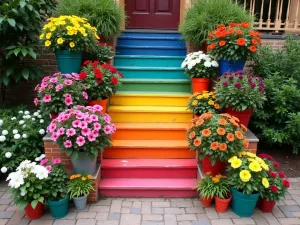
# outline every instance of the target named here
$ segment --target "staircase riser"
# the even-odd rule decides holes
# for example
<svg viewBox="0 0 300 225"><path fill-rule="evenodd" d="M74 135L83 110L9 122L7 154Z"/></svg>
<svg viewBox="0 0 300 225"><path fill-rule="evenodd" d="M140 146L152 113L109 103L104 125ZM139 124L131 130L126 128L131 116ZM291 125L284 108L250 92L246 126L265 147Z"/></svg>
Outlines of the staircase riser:
<svg viewBox="0 0 300 225"><path fill-rule="evenodd" d="M183 198L194 197L198 196L197 192L193 190L171 190L173 189L167 190L124 190L120 189L102 190L100 188L100 194L106 197L157 197L176 198ZM170 186L171 188L171 183Z"/></svg>
<svg viewBox="0 0 300 225"><path fill-rule="evenodd" d="M125 168L102 168L101 174L102 178L196 178L197 174L197 169L195 168L191 168L187 169L179 168L174 169L170 168L149 168L145 169L135 168L127 169L129 168L123 169Z"/></svg>
<svg viewBox="0 0 300 225"><path fill-rule="evenodd" d="M168 122L172 123L179 122L190 122L192 118L192 114L188 113L157 113L137 112L109 112L109 114L112 118L113 123L120 122Z"/></svg>
<svg viewBox="0 0 300 225"><path fill-rule="evenodd" d="M186 50L184 49L154 49L141 48L137 49L133 48L121 48L117 47L116 50L117 54L120 55L150 55L169 56L185 56L186 54Z"/></svg>
<svg viewBox="0 0 300 225"><path fill-rule="evenodd" d="M123 130L117 129L117 131L112 135L112 139L115 140L132 140L133 138L136 140L184 140L186 137L186 131L184 130Z"/></svg>
<svg viewBox="0 0 300 225"><path fill-rule="evenodd" d="M171 98L165 97L158 97L152 96L154 97L148 96L145 97L141 96L124 96L120 95L122 96L114 96L110 98L110 105L123 106L179 106L186 107L188 103L188 97L175 97Z"/></svg>
<svg viewBox="0 0 300 225"><path fill-rule="evenodd" d="M185 59L159 59L149 58L151 59L143 58L114 58L114 65L117 66L123 66L142 67L180 67L182 62Z"/></svg>
<svg viewBox="0 0 300 225"><path fill-rule="evenodd" d="M180 70L133 70L123 69L119 68L119 71L123 74L125 78L132 79L134 78L139 79L187 79L188 81L188 77L184 74L184 71Z"/></svg>
<svg viewBox="0 0 300 225"><path fill-rule="evenodd" d="M126 31L120 36L123 37L141 37L139 38L147 37L145 38L153 37L153 38L157 37L162 38L162 37L166 38L170 37L172 38L176 38L180 39L181 38L181 34L177 33L150 33L144 32L146 33L134 32L126 32Z"/></svg>
<svg viewBox="0 0 300 225"><path fill-rule="evenodd" d="M154 92L184 92L191 93L191 84L187 83L182 84L180 83L135 83L123 83L121 87L120 86L120 91L135 91Z"/></svg>
<svg viewBox="0 0 300 225"><path fill-rule="evenodd" d="M125 38L127 39L120 38L117 43L119 44L117 45L135 46L164 46L181 47L185 47L185 43L183 41L177 40L170 40L144 39L135 39Z"/></svg>

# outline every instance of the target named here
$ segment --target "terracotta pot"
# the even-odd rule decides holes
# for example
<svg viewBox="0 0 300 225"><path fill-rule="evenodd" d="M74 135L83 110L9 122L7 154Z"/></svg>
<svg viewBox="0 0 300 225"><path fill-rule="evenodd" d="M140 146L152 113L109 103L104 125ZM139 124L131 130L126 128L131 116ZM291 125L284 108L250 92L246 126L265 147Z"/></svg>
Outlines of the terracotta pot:
<svg viewBox="0 0 300 225"><path fill-rule="evenodd" d="M202 168L205 174L209 172L210 172L212 176L215 176L219 174L223 174L223 171L224 173L226 167L226 163L221 161L217 159L215 164L213 166L209 155L207 155L203 158L202 163Z"/></svg>
<svg viewBox="0 0 300 225"><path fill-rule="evenodd" d="M272 200L268 200L264 198L260 198L259 203L259 208L262 212L267 213L271 213L276 204L276 202Z"/></svg>
<svg viewBox="0 0 300 225"><path fill-rule="evenodd" d="M201 197L201 202L203 206L207 206L207 207L212 205L213 198L209 198Z"/></svg>
<svg viewBox="0 0 300 225"><path fill-rule="evenodd" d="M39 201L37 205L34 210L33 207L32 209L31 203L28 203L26 207L25 206L24 210L28 219L32 220L40 218L43 214L44 210L44 204L40 202Z"/></svg>
<svg viewBox="0 0 300 225"><path fill-rule="evenodd" d="M208 91L209 89L210 82L210 78L192 78L192 83L193 93L198 92L198 93L202 93L204 91Z"/></svg>
<svg viewBox="0 0 300 225"><path fill-rule="evenodd" d="M221 199L217 197L215 197L215 207L216 211L222 213L227 211L229 204L232 198L232 196L229 192L228 196L229 194L229 198L225 199Z"/></svg>
<svg viewBox="0 0 300 225"><path fill-rule="evenodd" d="M108 98L106 98L102 100L89 100L87 103L88 107L89 106L99 105L103 107L103 110L102 110L105 114L107 110Z"/></svg>
<svg viewBox="0 0 300 225"><path fill-rule="evenodd" d="M244 125L244 126L248 127L249 122L252 114L253 114L253 109L247 109L243 111L237 111L233 109L230 107L226 108L225 109L226 113L231 114L229 115L237 117L240 121L239 123Z"/></svg>
<svg viewBox="0 0 300 225"><path fill-rule="evenodd" d="M50 116L52 120L57 118L59 114L57 113L52 112L51 111Z"/></svg>

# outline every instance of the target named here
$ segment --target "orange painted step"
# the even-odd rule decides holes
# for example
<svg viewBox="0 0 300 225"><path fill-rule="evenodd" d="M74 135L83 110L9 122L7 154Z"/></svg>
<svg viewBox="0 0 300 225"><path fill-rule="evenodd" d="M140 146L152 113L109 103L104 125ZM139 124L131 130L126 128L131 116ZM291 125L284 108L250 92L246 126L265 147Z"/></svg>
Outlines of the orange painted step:
<svg viewBox="0 0 300 225"><path fill-rule="evenodd" d="M132 140L133 138L137 140L186 140L186 130L189 126L189 123L115 123L117 130L112 137L113 140Z"/></svg>
<svg viewBox="0 0 300 225"><path fill-rule="evenodd" d="M143 158L145 159L149 158L153 158L159 159L157 158L176 159L195 158L195 152L189 150L188 144L186 140L113 140L113 147L106 149L103 154L104 158L117 159Z"/></svg>

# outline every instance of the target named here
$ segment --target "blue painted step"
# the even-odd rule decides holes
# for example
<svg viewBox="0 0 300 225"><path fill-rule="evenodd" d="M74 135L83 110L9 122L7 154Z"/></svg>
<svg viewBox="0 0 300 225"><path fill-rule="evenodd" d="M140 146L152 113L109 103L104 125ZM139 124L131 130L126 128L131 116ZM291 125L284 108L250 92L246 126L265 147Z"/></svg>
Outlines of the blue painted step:
<svg viewBox="0 0 300 225"><path fill-rule="evenodd" d="M144 79L187 79L188 81L188 77L184 74L184 69L183 69L179 67L117 67L120 72L124 75L124 78L128 78L133 79L131 78Z"/></svg>
<svg viewBox="0 0 300 225"><path fill-rule="evenodd" d="M185 47L185 42L179 38L177 37L145 37L127 36L122 36L118 38L117 45L130 46L168 46L181 47Z"/></svg>
<svg viewBox="0 0 300 225"><path fill-rule="evenodd" d="M118 55L114 57L114 66L121 66L142 67L180 67L182 62L186 58L183 56L153 56L133 55Z"/></svg>
<svg viewBox="0 0 300 225"><path fill-rule="evenodd" d="M184 47L156 46L126 46L117 45L116 49L117 55L147 55L166 56L185 56L186 54L186 48Z"/></svg>

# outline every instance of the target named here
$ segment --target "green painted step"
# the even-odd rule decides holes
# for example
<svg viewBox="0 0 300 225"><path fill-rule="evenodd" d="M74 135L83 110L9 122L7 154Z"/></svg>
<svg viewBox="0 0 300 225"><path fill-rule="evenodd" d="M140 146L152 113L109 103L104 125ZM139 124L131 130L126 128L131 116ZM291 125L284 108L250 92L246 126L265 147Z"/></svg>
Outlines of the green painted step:
<svg viewBox="0 0 300 225"><path fill-rule="evenodd" d="M114 65L117 66L146 67L180 67L185 57L181 56L154 56L134 55L118 55L114 57Z"/></svg>
<svg viewBox="0 0 300 225"><path fill-rule="evenodd" d="M126 79L122 79L122 85L119 91L130 91L135 92L133 91L152 92L178 92L191 93L191 85L190 80L180 79L130 79L124 78Z"/></svg>

